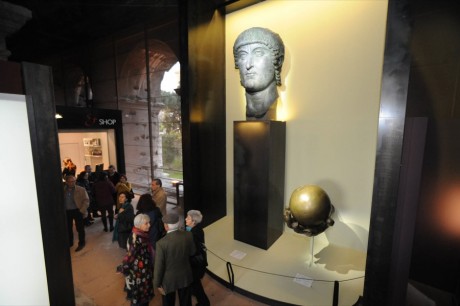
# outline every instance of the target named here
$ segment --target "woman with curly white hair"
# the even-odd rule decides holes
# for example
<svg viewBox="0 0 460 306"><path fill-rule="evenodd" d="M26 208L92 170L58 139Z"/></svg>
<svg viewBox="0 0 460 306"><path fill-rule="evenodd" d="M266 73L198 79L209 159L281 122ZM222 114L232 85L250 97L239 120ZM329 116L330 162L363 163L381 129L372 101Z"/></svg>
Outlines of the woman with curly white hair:
<svg viewBox="0 0 460 306"><path fill-rule="evenodd" d="M207 257L205 243L204 233L201 223L203 217L200 211L196 210L190 210L187 212L187 216L185 220L186 224L186 230L191 232L193 235L194 241L196 248L196 253L190 258L191 268L192 266L193 281L191 287L192 293L196 298L199 306L207 306L211 304L205 292L201 282L201 278L203 278L206 268L207 264Z"/></svg>
<svg viewBox="0 0 460 306"><path fill-rule="evenodd" d="M118 267L118 271L125 275L125 290L127 293L127 299L131 301L131 305L136 306L144 305L147 306L154 295L153 282L154 252L149 237L150 219L148 215L144 214L138 214L134 219L134 226L128 242L128 251L125 257L124 257L122 265Z"/></svg>

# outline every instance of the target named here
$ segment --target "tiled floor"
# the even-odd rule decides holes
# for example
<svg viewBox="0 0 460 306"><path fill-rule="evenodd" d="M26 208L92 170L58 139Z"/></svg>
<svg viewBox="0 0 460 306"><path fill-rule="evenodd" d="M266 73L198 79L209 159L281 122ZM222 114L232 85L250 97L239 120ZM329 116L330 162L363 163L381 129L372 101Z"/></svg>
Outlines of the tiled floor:
<svg viewBox="0 0 460 306"><path fill-rule="evenodd" d="M123 290L124 279L122 275L115 272L116 266L121 263L125 250L119 248L117 243L112 241L112 233L107 233L103 231L103 227L100 219L96 219L94 224L86 228L86 247L81 251L76 253L74 248L70 249L72 260L72 267L77 306L127 306L131 304L125 298L125 293ZM249 299L234 292L228 289L207 275L203 279L204 288L211 302L211 305L220 305L227 306L266 305ZM150 302L150 306L161 305L161 296L157 291L155 298ZM193 300L193 306L197 302Z"/></svg>

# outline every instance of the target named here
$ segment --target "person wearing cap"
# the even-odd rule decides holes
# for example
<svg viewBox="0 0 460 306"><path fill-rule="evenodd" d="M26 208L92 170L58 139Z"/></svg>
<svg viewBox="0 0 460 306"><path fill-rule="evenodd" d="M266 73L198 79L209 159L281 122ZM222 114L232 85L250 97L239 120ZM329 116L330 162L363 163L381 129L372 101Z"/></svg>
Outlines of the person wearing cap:
<svg viewBox="0 0 460 306"><path fill-rule="evenodd" d="M179 304L182 306L191 306L191 290L190 286L193 281L193 277L190 262L190 256L194 255L196 251L192 233L178 229L180 225L179 216L175 213L170 213L162 218L165 228L167 232L166 236L159 240L156 245L156 249L154 275L154 279L153 283L155 288L162 294L162 306L175 306L176 290L179 297Z"/></svg>
<svg viewBox="0 0 460 306"><path fill-rule="evenodd" d="M254 27L241 32L235 41L233 49L235 64L235 68L239 70L241 85L245 88L246 104L246 120L276 120L276 110L278 95L277 86L281 86L281 71L284 60L284 44L279 35L266 28Z"/></svg>

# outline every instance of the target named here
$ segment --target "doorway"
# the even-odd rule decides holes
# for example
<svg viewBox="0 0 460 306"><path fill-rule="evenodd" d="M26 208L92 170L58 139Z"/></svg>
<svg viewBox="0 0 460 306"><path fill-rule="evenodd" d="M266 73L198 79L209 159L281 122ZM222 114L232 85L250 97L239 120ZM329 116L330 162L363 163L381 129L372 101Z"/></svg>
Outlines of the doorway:
<svg viewBox="0 0 460 306"><path fill-rule="evenodd" d="M56 115L60 115L57 120L61 168L63 167L63 159L69 157L77 166L76 174L84 169L85 164L92 165L93 171L97 170L96 165L104 164L102 169L107 169L110 165L114 165L119 173L125 173L125 162L123 132L123 127L121 111L117 110L68 107L56 105Z"/></svg>
<svg viewBox="0 0 460 306"><path fill-rule="evenodd" d="M83 131L67 130L59 130L58 134L61 163L61 171L64 167L63 161L68 158L72 159L77 168L76 172L77 174L84 170L84 165L91 165L93 172L98 166L105 170L110 165L117 165L117 159L115 137L114 130L107 129L109 130L87 130Z"/></svg>

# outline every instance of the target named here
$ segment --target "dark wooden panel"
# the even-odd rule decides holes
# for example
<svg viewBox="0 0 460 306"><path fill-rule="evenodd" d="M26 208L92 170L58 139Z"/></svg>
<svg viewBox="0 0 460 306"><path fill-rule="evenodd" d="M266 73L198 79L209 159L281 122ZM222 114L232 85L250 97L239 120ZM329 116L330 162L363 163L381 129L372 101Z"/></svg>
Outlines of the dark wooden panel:
<svg viewBox="0 0 460 306"><path fill-rule="evenodd" d="M418 117L420 118L407 118L405 123L401 170L396 211L396 219L391 259L390 282L391 286L389 292L389 305L402 305L406 300L407 285L409 280L409 274L412 250L412 245L417 214L415 212L417 211L419 200L421 176L424 154L427 125L427 118Z"/></svg>
<svg viewBox="0 0 460 306"><path fill-rule="evenodd" d="M388 305L389 300L390 282L391 257L393 246L401 162L405 116L410 66L409 40L410 36L410 23L407 4L407 0L389 0L388 17L383 69L380 112L372 204L371 213L363 299L365 305L373 306Z"/></svg>
<svg viewBox="0 0 460 306"><path fill-rule="evenodd" d="M286 127L285 122L271 121L240 121L234 123L234 239L241 241L260 248L267 249L280 237L283 231L283 223L285 164L285 135Z"/></svg>
<svg viewBox="0 0 460 306"><path fill-rule="evenodd" d="M22 70L23 80L27 103L36 184L45 259L50 305L75 305L75 300L68 239L66 227L65 209L63 202L64 198L62 184L57 131L52 80L52 73L50 67L27 63L22 63Z"/></svg>
<svg viewBox="0 0 460 306"><path fill-rule="evenodd" d="M226 215L226 172L225 89L225 30L224 17L221 10L216 10L213 1L180 1L181 77L181 85L184 185L184 206L186 211L190 209L198 209L202 211L205 217L203 221L204 225L210 224Z"/></svg>

